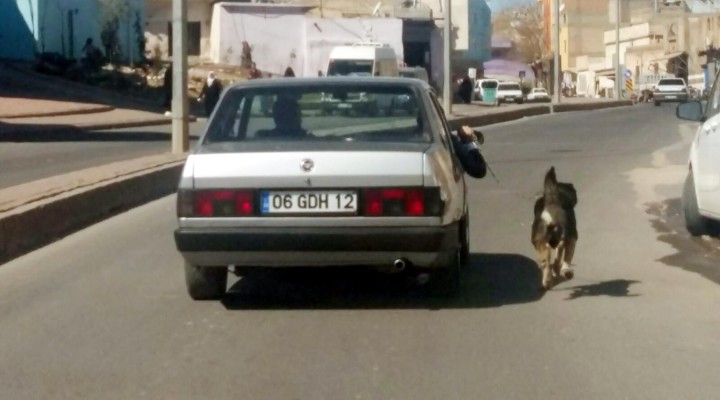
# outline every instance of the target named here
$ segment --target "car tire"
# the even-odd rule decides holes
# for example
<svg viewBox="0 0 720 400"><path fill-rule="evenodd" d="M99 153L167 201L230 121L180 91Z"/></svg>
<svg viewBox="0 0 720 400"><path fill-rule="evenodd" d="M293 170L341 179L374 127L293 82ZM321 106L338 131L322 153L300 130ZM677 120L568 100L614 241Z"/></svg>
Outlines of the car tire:
<svg viewBox="0 0 720 400"><path fill-rule="evenodd" d="M654 101L654 106L660 106L660 102L658 101Z"/></svg>
<svg viewBox="0 0 720 400"><path fill-rule="evenodd" d="M218 300L225 294L228 275L228 267L203 267L192 264L186 261L185 264L185 274L188 293L193 300Z"/></svg>
<svg viewBox="0 0 720 400"><path fill-rule="evenodd" d="M470 255L470 242L469 213L467 210L461 221L460 226L460 239L461 243L460 256L460 261L462 265L466 265L468 263Z"/></svg>
<svg viewBox="0 0 720 400"><path fill-rule="evenodd" d="M696 236L704 235L709 233L709 220L701 215L700 215L695 192L694 181L692 170L690 170L686 178L683 188L682 205L686 228L691 235Z"/></svg>
<svg viewBox="0 0 720 400"><path fill-rule="evenodd" d="M428 288L430 296L445 297L451 297L455 295L460 291L461 285L461 274L462 270L461 255L461 249L457 249L448 258L445 265L440 266L434 271L428 284Z"/></svg>
<svg viewBox="0 0 720 400"><path fill-rule="evenodd" d="M519 104L523 104L524 102L524 100L519 100L515 103Z"/></svg>

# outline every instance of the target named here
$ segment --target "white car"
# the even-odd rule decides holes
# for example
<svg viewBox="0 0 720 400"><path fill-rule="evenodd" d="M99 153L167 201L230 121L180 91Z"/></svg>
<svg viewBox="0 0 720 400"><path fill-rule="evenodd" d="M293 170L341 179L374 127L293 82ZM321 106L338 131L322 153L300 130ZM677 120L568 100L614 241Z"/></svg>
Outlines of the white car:
<svg viewBox="0 0 720 400"><path fill-rule="evenodd" d="M545 88L533 88L529 94L527 96L527 100L533 102L531 101L540 102L548 102L550 101L550 97L548 93Z"/></svg>
<svg viewBox="0 0 720 400"><path fill-rule="evenodd" d="M683 189L682 198L684 216L687 229L694 236L709 234L716 234L720 218L720 85L716 79L705 111L701 102L693 101L678 105L676 113L678 117L683 119L702 122L691 145L688 166L688 172Z"/></svg>
<svg viewBox="0 0 720 400"><path fill-rule="evenodd" d="M496 97L496 102L499 104L505 102L514 102L518 104L522 104L524 102L524 98L521 87L518 83L512 82L500 82L497 88Z"/></svg>
<svg viewBox="0 0 720 400"><path fill-rule="evenodd" d="M470 172L453 147L457 137L450 132L442 110L429 85L415 78L297 78L253 80L226 89L195 151L188 156L179 184L177 209L178 227L175 233L176 246L184 258L187 289L193 299L218 299L225 293L229 265L233 265L236 274L251 268L368 266L388 272L425 271L431 275L430 286L448 294L459 289L461 266L469 255L469 219L463 170ZM366 112L376 95L409 96L414 107L411 113L401 111L388 115ZM266 97L274 98L272 118L261 113L260 100ZM332 93L334 110L343 112L323 113L322 94Z"/></svg>
<svg viewBox="0 0 720 400"><path fill-rule="evenodd" d="M689 91L685 80L681 78L662 78L655 86L653 94L654 105L658 106L663 102L678 102L687 101L689 98Z"/></svg>

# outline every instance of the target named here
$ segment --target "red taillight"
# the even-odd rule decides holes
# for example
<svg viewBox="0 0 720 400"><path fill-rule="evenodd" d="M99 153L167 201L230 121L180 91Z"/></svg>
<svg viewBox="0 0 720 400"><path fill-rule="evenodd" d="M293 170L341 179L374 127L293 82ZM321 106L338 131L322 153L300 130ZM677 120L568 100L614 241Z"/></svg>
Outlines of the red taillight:
<svg viewBox="0 0 720 400"><path fill-rule="evenodd" d="M179 205L178 212L181 217L219 217L250 216L254 214L253 195L251 191L211 190L204 190L202 191L183 191L181 197L179 194ZM189 209L192 209L192 215L185 215ZM189 207L189 202L192 202L192 207Z"/></svg>
<svg viewBox="0 0 720 400"><path fill-rule="evenodd" d="M424 199L423 192L418 189L415 190L411 190L406 193L405 204L406 214L410 216L424 216Z"/></svg>
<svg viewBox="0 0 720 400"><path fill-rule="evenodd" d="M415 216L438 215L439 207L432 207L432 212L427 214L426 200L433 202L439 202L439 196L433 196L438 191L434 189L408 188L387 188L385 189L369 189L364 192L365 206L365 216Z"/></svg>

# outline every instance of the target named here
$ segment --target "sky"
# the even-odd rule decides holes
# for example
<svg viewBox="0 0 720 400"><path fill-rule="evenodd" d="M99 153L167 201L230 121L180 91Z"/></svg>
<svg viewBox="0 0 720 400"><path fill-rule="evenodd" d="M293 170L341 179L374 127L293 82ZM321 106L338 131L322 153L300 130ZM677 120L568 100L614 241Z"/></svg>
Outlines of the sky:
<svg viewBox="0 0 720 400"><path fill-rule="evenodd" d="M515 6L520 4L524 4L532 2L532 0L485 0L488 5L491 9L493 13L501 10L504 8Z"/></svg>

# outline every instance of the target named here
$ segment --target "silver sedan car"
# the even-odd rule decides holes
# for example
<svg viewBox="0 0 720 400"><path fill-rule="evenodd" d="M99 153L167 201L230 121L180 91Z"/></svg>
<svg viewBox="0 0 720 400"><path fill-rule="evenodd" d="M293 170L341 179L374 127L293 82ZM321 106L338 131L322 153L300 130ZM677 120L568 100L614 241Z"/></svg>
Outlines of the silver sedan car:
<svg viewBox="0 0 720 400"><path fill-rule="evenodd" d="M374 78L269 79L249 81L226 89L196 149L188 156L179 185L177 211L179 226L175 233L176 246L185 260L186 284L192 299L217 299L225 294L229 266L242 273L243 268L368 266L387 273L409 272L430 274L427 286L432 293L451 294L458 289L462 263L468 256L468 209L463 168L453 149L453 137L438 101L427 84L416 79ZM414 109L391 111L379 109L387 97L410 96ZM270 116L262 107L272 103Z"/></svg>

